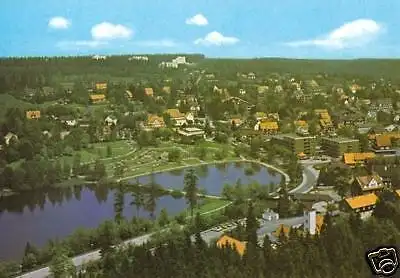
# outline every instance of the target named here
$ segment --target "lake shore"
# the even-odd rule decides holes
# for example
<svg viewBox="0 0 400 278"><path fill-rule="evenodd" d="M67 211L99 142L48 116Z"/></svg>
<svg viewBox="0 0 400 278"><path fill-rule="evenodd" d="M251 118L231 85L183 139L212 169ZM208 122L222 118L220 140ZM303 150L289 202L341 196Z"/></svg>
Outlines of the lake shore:
<svg viewBox="0 0 400 278"><path fill-rule="evenodd" d="M284 177L286 185L290 183L290 178L287 173L275 166L256 160L249 159L242 157L237 159L230 159L210 161L203 161L199 163L194 163L178 166L171 167L163 169L158 169L158 171L155 167L153 171L148 171L129 176L116 179L112 176L107 178L108 179L113 180L117 182L130 180L139 177L147 176L153 174L155 174L196 167L207 165L213 165L229 163L236 163L240 162L249 163L255 163L264 167L269 168L281 174ZM54 188L71 187L85 185L92 185L97 183L100 181L91 181L85 180L85 176L79 176L66 180L62 181L53 186ZM15 195L29 191L14 191L10 189L3 189L0 193L0 199Z"/></svg>
<svg viewBox="0 0 400 278"><path fill-rule="evenodd" d="M158 170L154 169L153 171L149 172L140 173L138 174L125 177L118 179L115 180L120 181L124 181L132 179L138 177L147 176L153 173L155 174L160 173L167 172L189 168L197 167L205 165L214 165L228 163L235 163L239 162L250 163L255 163L260 165L264 167L272 169L279 173L285 178L285 182L286 184L290 183L290 179L289 175L282 170L273 165L268 164L257 160L253 160L244 158L239 158L241 159L229 159L218 161L195 163L188 165L177 166L165 169Z"/></svg>

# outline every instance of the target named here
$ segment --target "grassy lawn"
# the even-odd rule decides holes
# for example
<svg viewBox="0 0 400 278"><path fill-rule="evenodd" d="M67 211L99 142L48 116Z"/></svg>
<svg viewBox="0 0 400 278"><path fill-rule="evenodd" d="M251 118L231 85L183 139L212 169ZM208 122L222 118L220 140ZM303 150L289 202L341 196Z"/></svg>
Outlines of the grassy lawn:
<svg viewBox="0 0 400 278"><path fill-rule="evenodd" d="M202 203L198 207L194 209L194 215L198 213L202 214L219 208L224 206L231 202L227 200L215 199L209 198L205 198ZM186 212L189 217L190 215L190 209L186 209Z"/></svg>
<svg viewBox="0 0 400 278"><path fill-rule="evenodd" d="M100 158L105 165L108 176L113 177L115 170L115 166L120 162L125 162L126 168L123 177L128 177L147 174L153 172L166 171L176 167L183 168L201 164L201 162L194 152L196 147L178 144L171 142L164 143L158 147L144 148L140 149L134 148L126 141L117 141L113 142L104 142L92 144L89 148L73 152L71 156L62 156L56 159L62 164L67 163L72 165L75 155L79 153L81 157L81 163L85 164L89 163L93 163ZM215 157L215 153L221 150L223 145L217 143L207 142L203 142L208 149L205 161L211 163L216 161ZM183 148L182 158L176 162L170 162L165 159L169 149L175 148ZM237 159L232 152L226 152L224 159L229 160ZM11 167L17 168L23 161L22 160L11 163ZM112 153L110 157L107 157L107 147L110 145Z"/></svg>
<svg viewBox="0 0 400 278"><path fill-rule="evenodd" d="M224 146L224 147L228 147L225 145L214 142L204 141L196 145L198 146L208 148L220 148Z"/></svg>
<svg viewBox="0 0 400 278"><path fill-rule="evenodd" d="M189 159L184 159L184 163L186 164L190 164L190 165L194 164L198 164L201 163L200 159L196 158L187 158Z"/></svg>
<svg viewBox="0 0 400 278"><path fill-rule="evenodd" d="M200 159L195 156L194 151L189 150L194 150L193 146L188 146L175 144L171 143L167 143L170 148L177 147L188 148L188 152L181 155L183 159L177 162L167 162L165 161L157 162L153 160L158 158L165 151L166 144L161 145L159 150L154 148L148 149L143 149L135 153L132 157L128 157L124 159L130 169L125 173L124 177L143 174L151 172L153 170L157 172L159 171L168 170L175 167L190 167L190 165L197 165L201 163ZM209 145L213 145L212 149L208 149L207 156L205 160L207 162L215 162L214 154L220 149L221 145L219 144L207 144ZM228 152L225 159L230 160L234 160L238 158L235 157L233 152ZM220 146L217 150L216 146Z"/></svg>

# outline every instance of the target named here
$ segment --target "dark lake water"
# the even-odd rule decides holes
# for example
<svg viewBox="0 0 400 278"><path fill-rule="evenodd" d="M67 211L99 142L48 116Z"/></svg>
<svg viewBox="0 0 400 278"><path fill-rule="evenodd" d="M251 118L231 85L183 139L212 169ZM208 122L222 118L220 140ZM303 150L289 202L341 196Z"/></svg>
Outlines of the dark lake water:
<svg viewBox="0 0 400 278"><path fill-rule="evenodd" d="M42 192L36 192L13 196L0 200L0 260L16 259L22 256L25 245L28 241L39 247L44 245L49 239L64 238L78 228L95 228L105 220L114 218L114 191L103 187L78 187L74 188L52 190L46 193ZM243 185L256 181L263 185L271 183L278 184L282 178L280 174L265 168L243 163L230 163L223 165L209 165L196 168L199 179L199 188L205 188L210 195L220 195L224 183L234 183L240 178ZM185 199L175 199L170 196L162 196L157 200L156 217L163 207L168 211L169 215L176 215L187 207ZM183 188L184 169L183 171L166 172L155 174L155 181L166 188ZM136 208L129 205L132 199L129 193L125 197L124 216L129 219L136 215ZM246 175L244 170L251 166L256 171L251 175ZM142 183L147 183L150 179L149 175L137 178ZM149 218L149 213L140 209L139 216Z"/></svg>

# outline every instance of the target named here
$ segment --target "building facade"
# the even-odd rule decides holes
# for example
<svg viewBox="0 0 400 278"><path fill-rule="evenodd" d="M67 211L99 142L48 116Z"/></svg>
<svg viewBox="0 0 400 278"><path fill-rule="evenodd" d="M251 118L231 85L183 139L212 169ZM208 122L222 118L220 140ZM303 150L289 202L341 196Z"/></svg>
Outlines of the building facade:
<svg viewBox="0 0 400 278"><path fill-rule="evenodd" d="M301 153L303 153L309 156L314 155L316 152L316 137L314 136L303 136L295 134L283 134L285 135L275 136L272 138L273 142L283 146L284 147L288 148L293 154L297 155Z"/></svg>
<svg viewBox="0 0 400 278"><path fill-rule="evenodd" d="M324 150L326 154L332 157L341 157L346 153L356 153L360 152L359 141L358 139L352 139L340 137L323 137L321 141L321 146L323 150Z"/></svg>

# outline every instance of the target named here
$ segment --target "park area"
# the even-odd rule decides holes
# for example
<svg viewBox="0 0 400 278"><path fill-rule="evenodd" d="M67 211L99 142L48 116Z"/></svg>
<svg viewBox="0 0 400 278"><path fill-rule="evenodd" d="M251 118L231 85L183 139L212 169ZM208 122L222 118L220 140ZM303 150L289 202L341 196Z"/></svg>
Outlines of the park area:
<svg viewBox="0 0 400 278"><path fill-rule="evenodd" d="M59 157L60 162L72 165L75 155L80 155L81 164L93 164L99 159L105 166L108 177L115 177L116 168L122 164L124 169L122 175L117 178L128 179L143 175L188 167L222 161L233 161L238 159L235 155L232 146L211 142L200 142L194 145L187 145L171 142L163 142L159 145L155 147L139 147L134 141L124 140L119 141L95 143L86 148L79 151L74 151L71 155ZM172 159L170 153L174 151L174 158ZM15 163L21 163L20 161Z"/></svg>

